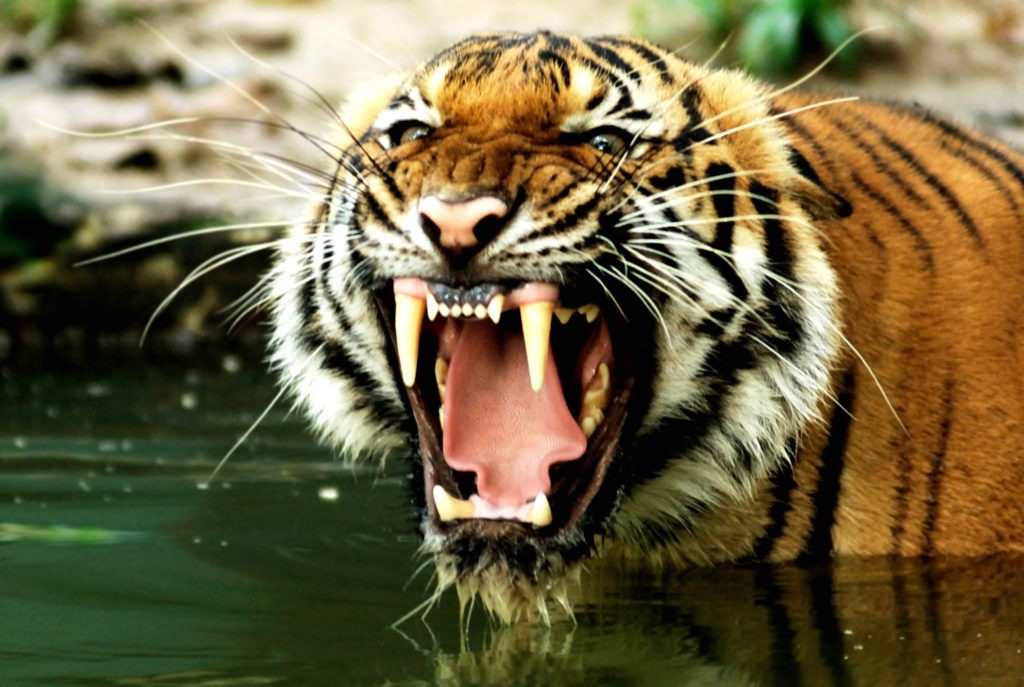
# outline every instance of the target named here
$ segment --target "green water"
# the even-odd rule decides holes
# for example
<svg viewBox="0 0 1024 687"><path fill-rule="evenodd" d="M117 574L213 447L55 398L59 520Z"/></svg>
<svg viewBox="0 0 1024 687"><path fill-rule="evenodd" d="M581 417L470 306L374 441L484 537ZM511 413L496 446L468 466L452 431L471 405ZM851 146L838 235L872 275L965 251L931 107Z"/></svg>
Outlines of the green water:
<svg viewBox="0 0 1024 687"><path fill-rule="evenodd" d="M260 367L230 359L225 370L122 368L3 374L0 403L0 685L713 685L1024 685L1024 561L1012 558L924 563L891 560L847 561L824 568L728 568L647 578L594 570L574 624L493 629L477 611L461 629L456 601L450 596L428 614L392 626L422 603L432 579L419 560L402 466L385 474L341 468L282 407L275 408L209 486L203 486L213 468L274 397L274 390Z"/></svg>

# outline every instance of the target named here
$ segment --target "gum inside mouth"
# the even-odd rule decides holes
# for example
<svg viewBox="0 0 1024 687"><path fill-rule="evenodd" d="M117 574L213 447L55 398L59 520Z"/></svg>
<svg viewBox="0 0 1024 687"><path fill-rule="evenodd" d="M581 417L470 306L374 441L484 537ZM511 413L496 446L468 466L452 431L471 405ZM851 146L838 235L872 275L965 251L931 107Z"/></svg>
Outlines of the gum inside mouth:
<svg viewBox="0 0 1024 687"><path fill-rule="evenodd" d="M429 422L438 435L427 473L428 506L441 524L472 520L506 520L542 528L568 516L576 499L581 488L570 483L590 480L586 456L591 440L603 425L613 394L615 368L608 326L596 304L562 305L556 285L532 281L510 289L493 283L458 289L409 277L394 282L394 334L401 379L410 390L419 425Z"/></svg>

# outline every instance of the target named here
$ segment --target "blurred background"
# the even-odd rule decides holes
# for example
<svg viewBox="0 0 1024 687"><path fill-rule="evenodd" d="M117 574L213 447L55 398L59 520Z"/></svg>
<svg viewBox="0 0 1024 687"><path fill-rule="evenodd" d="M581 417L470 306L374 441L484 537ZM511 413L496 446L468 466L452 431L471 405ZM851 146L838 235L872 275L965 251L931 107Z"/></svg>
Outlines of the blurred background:
<svg viewBox="0 0 1024 687"><path fill-rule="evenodd" d="M159 304L193 268L222 251L272 238L280 229L265 228L206 234L82 267L75 263L163 236L230 223L284 221L301 213L304 203L293 195L221 183L223 179L253 180L215 141L323 168L329 161L303 138L278 126L284 122L321 135L333 126L321 103L340 104L356 85L373 76L412 67L449 42L477 30L544 28L586 34L633 32L723 66L740 66L783 84L810 69L857 31L874 29L853 42L809 87L919 102L1024 144L1024 8L1018 0L576 0L553 7L547 0L494 3L441 0L0 0L0 364L26 366L87 362L97 356L193 356L212 341L215 351L260 349L259 327L224 325L224 308L252 285L269 262L265 251L230 263L183 290L155 321L149 345L139 349L140 332ZM94 135L180 119L191 122L100 139Z"/></svg>

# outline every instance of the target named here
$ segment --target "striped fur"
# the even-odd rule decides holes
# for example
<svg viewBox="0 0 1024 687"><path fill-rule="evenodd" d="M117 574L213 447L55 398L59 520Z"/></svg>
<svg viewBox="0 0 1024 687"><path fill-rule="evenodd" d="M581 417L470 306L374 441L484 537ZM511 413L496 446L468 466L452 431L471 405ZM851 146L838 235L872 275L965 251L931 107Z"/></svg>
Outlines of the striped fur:
<svg viewBox="0 0 1024 687"><path fill-rule="evenodd" d="M503 620L546 618L549 598L566 604L566 584L593 555L653 567L703 565L735 560L810 560L834 554L972 554L1024 550L1021 444L1024 266L1024 162L1008 148L918 109L846 99L826 100L772 89L736 72L705 69L648 43L626 38L583 39L540 33L474 36L445 50L413 74L387 83L344 113L349 133L331 186L284 249L273 279L275 306L271 357L282 379L325 440L351 454L383 455L410 446L425 550L437 558L440 587L456 584L464 599L476 593ZM402 276L449 283L457 276L468 283L539 281L561 285L563 297L599 303L617 351L616 393L626 399L611 458L580 479L596 486L583 514L539 536L513 523L445 528L435 522L424 490L439 464L428 448L434 431L412 416L423 392L404 390L390 337L391 283ZM438 247L415 211L420 198L439 191L461 197L487 191L509 199L514 211L475 258L459 266Z"/></svg>

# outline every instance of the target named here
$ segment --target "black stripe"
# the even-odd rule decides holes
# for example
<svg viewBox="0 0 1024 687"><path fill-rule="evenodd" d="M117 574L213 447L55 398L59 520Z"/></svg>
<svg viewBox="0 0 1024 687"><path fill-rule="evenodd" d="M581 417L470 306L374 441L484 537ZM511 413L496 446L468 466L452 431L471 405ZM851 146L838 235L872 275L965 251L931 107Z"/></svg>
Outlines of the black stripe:
<svg viewBox="0 0 1024 687"><path fill-rule="evenodd" d="M914 111L913 115L936 127L949 136L986 154L1016 180L1020 185L1021 189L1024 189L1024 170L1004 152L989 142L975 136L968 131L956 126L949 122L927 111Z"/></svg>
<svg viewBox="0 0 1024 687"><path fill-rule="evenodd" d="M767 305L767 320L772 324L774 331L765 331L764 336L777 353L784 354L791 352L802 337L803 329L799 316L801 305L798 298L788 290L783 290L780 283L792 283L793 279L792 267L793 257L781 220L770 215L777 215L777 192L753 181L750 185L751 200L756 213L760 215L765 239L766 268L771 275L765 279L762 289Z"/></svg>
<svg viewBox="0 0 1024 687"><path fill-rule="evenodd" d="M852 371L847 370L844 375L828 428L828 439L821 455L816 489L812 496L812 510L811 529L803 551L798 559L802 563L812 563L825 560L831 557L833 546L832 529L839 500L846 448L854 405L855 379Z"/></svg>
<svg viewBox="0 0 1024 687"><path fill-rule="evenodd" d="M715 226L715 236L711 245L712 251L701 251L701 255L727 283L737 299L744 300L749 296L749 292L730 259L733 243L734 221L731 219L735 213L735 183L734 168L722 163L712 163L705 170L704 175L709 179L708 184L715 213L719 219Z"/></svg>
<svg viewBox="0 0 1024 687"><path fill-rule="evenodd" d="M538 58L541 63L553 66L561 76L561 85L565 87L569 86L571 82L571 70L568 61L561 55L550 50L541 50L538 54ZM556 92L558 89L556 81Z"/></svg>
<svg viewBox="0 0 1024 687"><path fill-rule="evenodd" d="M776 568L771 566L758 566L754 572L754 584L757 591L756 604L766 607L771 640L771 669L772 679L770 684L791 687L799 687L803 686L802 673L802 663L798 657L797 642L798 636L790 617L783 589L777 578L778 573Z"/></svg>
<svg viewBox="0 0 1024 687"><path fill-rule="evenodd" d="M799 120L799 115L786 117L779 120L786 126L790 128L797 137L812 148L819 163L824 165L834 177L836 176L833 161L834 156L819 142L817 138L810 133Z"/></svg>
<svg viewBox="0 0 1024 687"><path fill-rule="evenodd" d="M812 621L820 638L821 656L829 672L831 679L829 683L832 687L852 687L854 681L845 656L844 638L835 606L834 573L829 565L822 570L808 570L811 603Z"/></svg>
<svg viewBox="0 0 1024 687"><path fill-rule="evenodd" d="M620 95L619 99L613 107L608 111L608 115L616 114L633 108L634 102L631 94L629 90L624 88L620 91Z"/></svg>
<svg viewBox="0 0 1024 687"><path fill-rule="evenodd" d="M604 198L598 194L590 197L586 201L575 206L572 211L549 225L541 227L539 231L530 232L523 240L560 234L566 230L577 226L603 202Z"/></svg>
<svg viewBox="0 0 1024 687"><path fill-rule="evenodd" d="M941 409L942 413L938 443L931 455L927 475L926 513L922 527L923 540L922 552L926 557L934 554L934 536L940 508L942 486L945 477L944 464L953 420L955 387L953 376L949 375L944 382L941 400Z"/></svg>
<svg viewBox="0 0 1024 687"><path fill-rule="evenodd" d="M630 90L627 85L606 66L601 64L594 60L583 56L574 56L574 60L587 67L596 73L602 78L611 82L612 87L616 89L620 95L620 99L616 106L616 110L623 105L623 94L628 99L628 103L624 107L625 110L632 106L632 99L629 95ZM594 110L607 96L607 92L594 95L585 107L588 110Z"/></svg>
<svg viewBox="0 0 1024 687"><path fill-rule="evenodd" d="M850 171L851 179L854 185L896 220L899 225L912 237L916 248L928 270L934 270L934 259L931 245L916 227L906 218L895 204L869 184L855 172Z"/></svg>
<svg viewBox="0 0 1024 687"><path fill-rule="evenodd" d="M359 363L356 356L351 355L342 344L325 337L318 331L308 328L303 333L303 343L312 350L321 350L324 358L324 369L335 373L352 383L361 393L349 400L351 411L368 412L375 423L388 425L411 433L412 427L408 426L409 419L404 410L394 405L394 400L381 392L375 380Z"/></svg>
<svg viewBox="0 0 1024 687"><path fill-rule="evenodd" d="M996 187L999 192L1011 205L1015 214L1020 217L1021 206L1016 196L1021 195L1024 188L1013 189L1004 182L990 167L986 165L973 154L969 152L970 148L965 144L958 148L954 148L948 140L942 138L940 145L944 151L970 166Z"/></svg>
<svg viewBox="0 0 1024 687"><path fill-rule="evenodd" d="M909 513L911 484L914 473L914 463L908 451L906 433L900 432L895 440L890 440L888 447L890 454L896 457L896 467L897 475L894 493L894 503L890 529L891 535L891 548L893 553L898 554L902 553L903 538L906 532L907 517ZM897 416L901 415L902 408L895 405L893 411Z"/></svg>
<svg viewBox="0 0 1024 687"><path fill-rule="evenodd" d="M753 549L753 556L755 560L763 560L767 558L779 537L784 533L788 514L792 508L792 495L797 486L792 463L796 460L796 442L792 440L788 444L789 462L781 466L772 476L770 494L773 500L769 512L770 521L762 534L755 543Z"/></svg>
<svg viewBox="0 0 1024 687"><path fill-rule="evenodd" d="M913 685L911 672L913 664L911 660L911 643L910 638L912 634L910 604L917 604L917 597L908 594L906 581L907 575L905 571L908 560L897 556L890 556L888 566L893 594L893 623L896 635L900 639L899 666L898 676L894 676L893 684L902 685ZM916 569L918 563L917 559L909 563Z"/></svg>
<svg viewBox="0 0 1024 687"><path fill-rule="evenodd" d="M675 80L669 68L666 56L659 54L646 45L633 40L617 37L601 37L600 42L620 47L625 47L633 51L646 62L648 66L657 72L663 84L670 86L674 84ZM639 69L632 69L631 73L641 79L645 76L639 73Z"/></svg>
<svg viewBox="0 0 1024 687"><path fill-rule="evenodd" d="M949 653L946 641L948 637L944 627L941 603L942 592L939 588L938 577L941 573L932 561L926 561L924 565L923 580L927 595L925 604L926 624L932 641L930 655L936 657L935 661L940 667L943 679L943 684L952 686L958 684L956 677L952 672Z"/></svg>
<svg viewBox="0 0 1024 687"><path fill-rule="evenodd" d="M656 176L648 176L643 180L657 191L664 191L675 188L679 188L687 183L686 169L681 166L674 166L667 169L663 174Z"/></svg>
<svg viewBox="0 0 1024 687"><path fill-rule="evenodd" d="M705 127L699 106L702 99L702 94L695 83L684 90L680 95L680 102L687 114L687 124L676 138L672 142L673 147L683 155L698 145L703 144L712 137L711 132Z"/></svg>
<svg viewBox="0 0 1024 687"><path fill-rule="evenodd" d="M890 137L886 131L869 120L860 120L863 125L877 134L885 145L889 147L935 191L944 202L956 215L976 244L980 246L985 243L979 229L956 195L947 186L925 167L924 161L901 144Z"/></svg>
<svg viewBox="0 0 1024 687"><path fill-rule="evenodd" d="M583 42L593 51L595 55L606 63L610 71L616 71L621 75L628 77L632 76L636 73L636 69L627 61L613 48L608 45L604 39L599 38L595 39L588 39Z"/></svg>
<svg viewBox="0 0 1024 687"><path fill-rule="evenodd" d="M870 158L872 167L884 175L906 196L920 206L927 207L931 206L928 199L921 195L910 182L906 175L895 169L889 164L888 160L880 155L881 146L870 143L860 136L856 129L858 124L865 124L858 119L850 126L851 122L835 119L835 125L848 139L857 148Z"/></svg>
<svg viewBox="0 0 1024 687"><path fill-rule="evenodd" d="M722 408L736 384L737 371L754 367L756 360L745 344L719 342L707 356L700 375L701 383L707 386L707 392L695 401L695 407L681 405L673 411L672 416L663 419L656 428L638 437L630 454L636 458L630 464L633 480L638 483L657 477L670 463L681 459L687 447L698 446L712 429L722 424ZM737 452L743 452L742 446L735 445Z"/></svg>
<svg viewBox="0 0 1024 687"><path fill-rule="evenodd" d="M641 109L634 109L620 115L621 118L626 119L642 121L646 121L651 119L653 115L649 111Z"/></svg>

